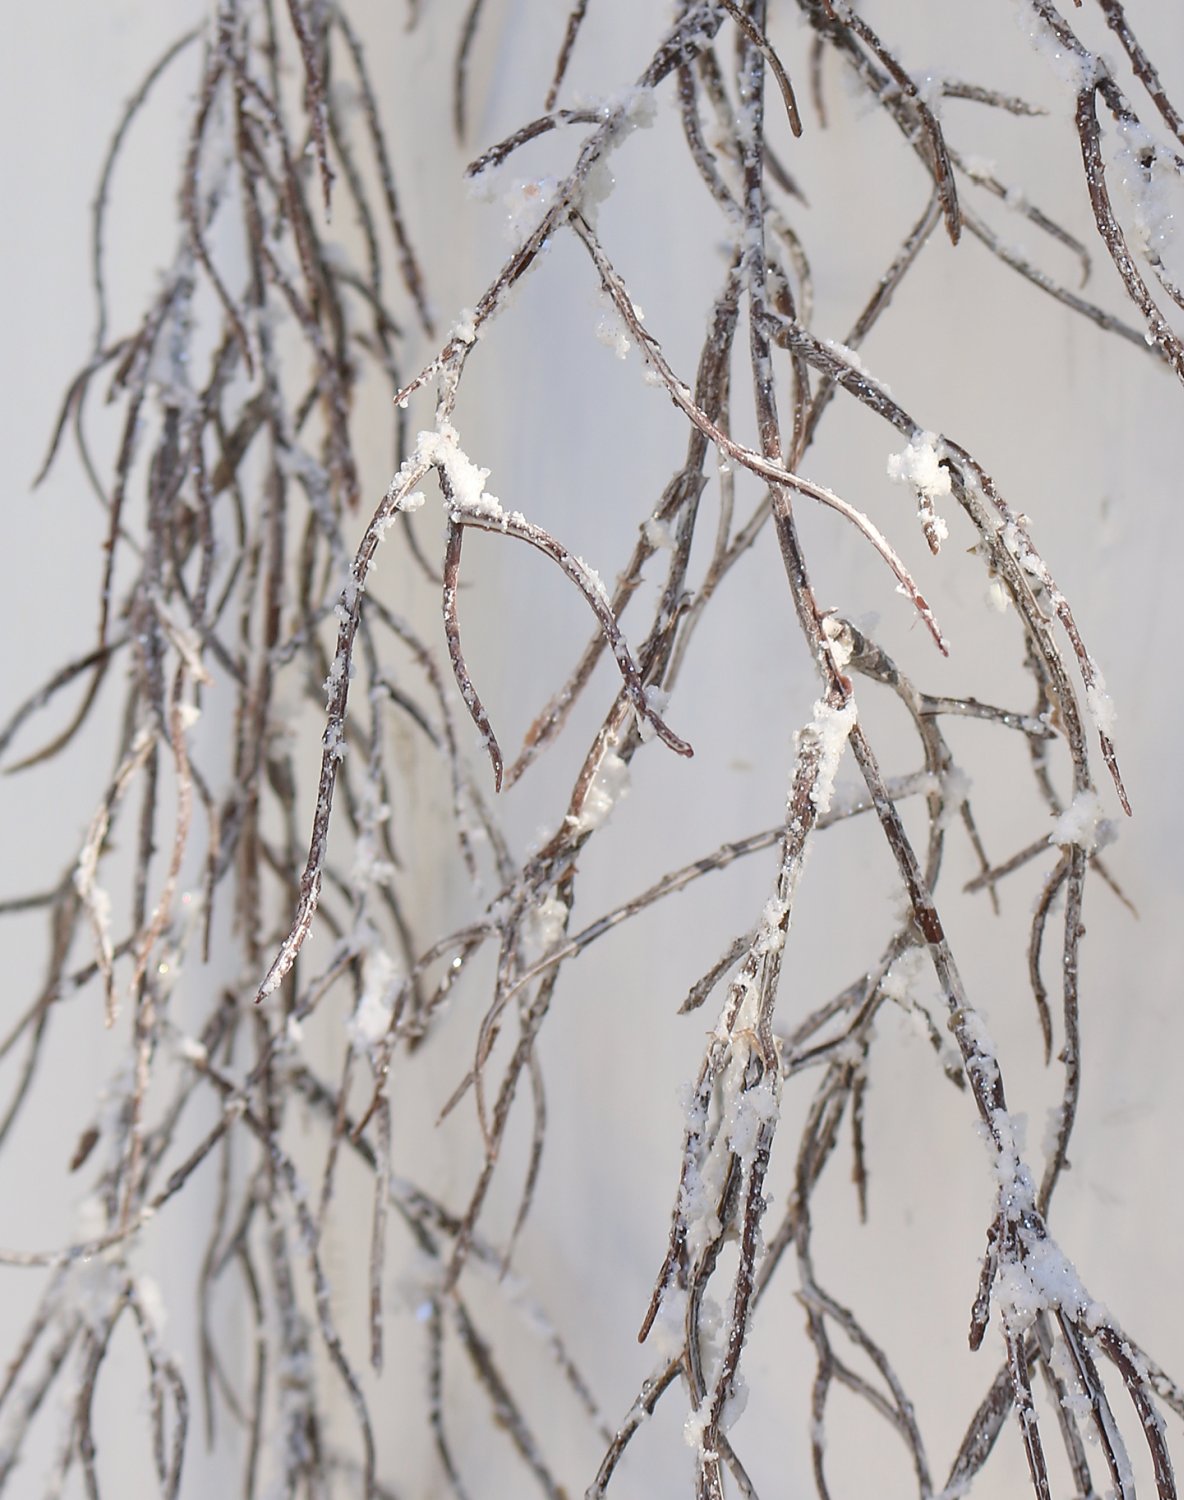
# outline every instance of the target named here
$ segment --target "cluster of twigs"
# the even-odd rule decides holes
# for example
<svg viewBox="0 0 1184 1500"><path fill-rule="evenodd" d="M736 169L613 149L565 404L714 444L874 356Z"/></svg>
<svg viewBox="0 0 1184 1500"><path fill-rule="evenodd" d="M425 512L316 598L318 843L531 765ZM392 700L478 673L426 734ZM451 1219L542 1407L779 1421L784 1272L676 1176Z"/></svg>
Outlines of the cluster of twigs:
<svg viewBox="0 0 1184 1500"><path fill-rule="evenodd" d="M1005 245L974 204L996 197L1089 264L1081 242L947 139L943 98L1029 116L1025 101L954 79L921 88L891 44L843 0L797 0L808 31L812 118L769 34L764 0L679 0L674 21L628 90L600 106L558 107L588 3L572 7L542 114L471 162L477 178L552 130L590 127L496 278L419 374L405 382L403 347L433 330L425 283L399 203L364 50L341 4L221 0L208 26L180 40L152 71L118 127L95 205L95 348L67 395L49 461L70 430L108 522L96 641L3 726L1 750L68 687L82 696L65 730L8 770L42 768L93 719L118 670L127 683L110 785L54 890L5 902L4 911L44 908L52 935L45 984L4 1036L0 1056L23 1052L0 1143L19 1120L53 1025L74 1006L100 1003L128 1041L127 1063L70 1165L93 1171L99 1225L78 1244L0 1257L50 1274L0 1391L2 1491L51 1389L66 1389L72 1415L48 1485L57 1494L73 1468L100 1494L93 1400L117 1324L133 1325L147 1360L154 1462L163 1495L176 1495L192 1458L190 1372L169 1350L134 1255L144 1235L198 1171L217 1178L216 1210L199 1271L200 1386L210 1438L241 1430L246 1494L405 1493L376 1443L373 1381L344 1335L323 1241L342 1160L354 1157L374 1182L367 1285L370 1367L383 1369L392 1215L426 1264L424 1415L453 1494L479 1494L448 1422L443 1352L453 1340L534 1485L556 1498L588 1476L561 1475L473 1309L473 1277L506 1278L539 1181L547 1113L537 1041L571 963L608 932L732 861L774 848L777 869L762 910L685 996L684 1013L722 996L691 1095L668 1243L641 1337L660 1319L675 1339L617 1426L605 1421L560 1332L520 1287L513 1298L605 1445L589 1496L605 1494L642 1420L677 1386L686 1392L699 1500L763 1492L727 1432L746 1337L773 1277L795 1278L816 1360L810 1437L817 1490L825 1497L828 1399L839 1385L864 1402L906 1446L922 1498L938 1490L918 1414L886 1352L815 1265L810 1207L848 1126L864 1210L863 1104L876 1016L895 1002L923 1019L939 1065L972 1106L992 1149L998 1187L970 1329L977 1348L995 1314L1004 1352L949 1470L943 1494L967 1493L1014 1410L1036 1495L1051 1494L1046 1449L1053 1426L1079 1495L1135 1492L1113 1395L1126 1389L1161 1498L1177 1495L1162 1408L1184 1418L1184 1395L1083 1288L1047 1227L1078 1109L1079 962L1086 877L1108 881L1093 742L1125 809L1102 680L1071 610L1018 513L972 453L899 404L857 358L934 234L971 235L1036 286L1184 374L1168 304L1184 305L1154 239L1116 209L1101 119L1129 146L1136 199L1184 173L1182 122L1117 0L1097 0L1158 120L1153 135L1114 75L1048 0L1030 0L1030 24L1071 75L1089 206L1134 311L1128 325ZM571 234L629 338L688 425L686 450L610 591L559 537L489 495L456 427L468 358L548 245ZM725 844L591 920L577 919L578 863L637 752L691 754L662 713L715 591L755 546L775 546L821 688L796 741L784 821ZM940 625L895 545L858 506L799 472L825 414L853 400L889 424L930 550L947 535L938 501L958 507L976 531L978 557L1021 621L1031 702L1006 708L927 692L874 639L816 598L795 515L805 501L833 509L871 545L942 652ZM792 174L767 141L823 128L827 60L836 60L895 126L924 171L916 222L839 344L813 330L809 217ZM731 248L693 380L672 368L616 268L596 212L604 160L659 108L672 109ZM961 822L990 895L1020 865L1046 863L1029 939L1031 983L1049 1060L1058 1034L1063 1098L1040 1173L1023 1159L994 1049L948 940L936 893L949 829ZM459 606L464 533L474 528L530 547L563 572L595 619L587 648L508 762L465 660ZM908 905L873 966L804 1017L777 1010L801 868L815 835L859 814L879 821ZM102 261L107 185L125 137L149 92L198 48L203 62L181 178L179 250L138 327L118 338L109 331ZM493 986L446 1112L472 1097L481 1159L460 1206L392 1173L391 1090L490 949ZM515 785L563 731L605 657L619 680L553 830L524 858L504 834L457 725L463 708L478 728L498 790ZM943 729L957 715L1023 738L1054 831L992 866ZM462 926L430 934L413 913L421 869L398 840L415 798L413 742L441 769L475 906ZM363 525L353 395L361 379L384 380L395 402L396 479ZM442 595L442 627L413 626L368 585L381 547L405 550ZM519 1101L534 1114L527 1172L510 1236L498 1245L483 1226L510 1121ZM304 856L298 721L285 725L279 703L290 687L326 710L310 846ZM912 724L918 767L888 776L858 706L881 688L896 696ZM763 1222L783 1096L812 1087L787 1199L771 1229ZM212 1304L234 1278L254 1328L254 1372L229 1368ZM92 459L85 420L99 386L122 407L124 426L111 472ZM344 1010L335 1076L301 1045L301 1023ZM358 267L325 241L323 213L332 196L361 226ZM483 7L474 0L462 22L454 75L458 133ZM447 521L438 559L413 530L425 483L439 488ZM1046 932L1062 896L1058 1019L1041 974ZM920 966L933 970L958 1055L908 983ZM292 1143L293 1118L325 1127L319 1185ZM353 1406L356 1439L326 1420L324 1360ZM650 621L623 620L647 570L665 569ZM834 773L849 747L865 791L837 797ZM220 946L239 980L212 991L203 965ZM413 439L403 412L434 390L435 420ZM232 725L230 757L199 719L209 704ZM910 837L900 808L911 797L925 806L924 838ZM709 1292L724 1308L719 1329L704 1316Z"/></svg>

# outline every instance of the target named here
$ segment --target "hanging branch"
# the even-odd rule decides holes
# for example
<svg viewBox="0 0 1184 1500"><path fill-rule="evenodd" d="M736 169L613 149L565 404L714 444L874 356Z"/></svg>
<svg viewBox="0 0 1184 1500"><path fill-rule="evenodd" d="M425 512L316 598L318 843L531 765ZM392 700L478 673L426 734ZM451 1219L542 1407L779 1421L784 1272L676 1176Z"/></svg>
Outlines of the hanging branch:
<svg viewBox="0 0 1184 1500"><path fill-rule="evenodd" d="M971 1494L1015 1417L1033 1492L1046 1497L1066 1467L1077 1493L1133 1496L1136 1453L1170 1500L1184 1394L1084 1285L1053 1232L1056 1191L1075 1149L1088 1031L1084 928L1099 878L1129 907L1103 852L1115 832L1098 786L1129 814L1105 679L1027 517L979 457L862 363L869 347L891 377L898 296L925 283L936 232L1013 272L1017 307L1036 290L1184 376L1179 292L1147 196L1184 180L1182 119L1122 3L1097 0L1125 58L1127 88L1050 0L1024 0L1069 84L1086 222L1048 212L972 151L984 106L1024 131L1044 107L966 78L922 78L902 47L843 0L798 0L799 33L765 0L679 0L647 57L639 23L628 88L558 107L594 11L582 0L551 15L542 111L462 161L442 143L469 130L468 84L497 9L408 7L452 79L411 91L406 58L385 59L381 78L344 2L223 0L153 64L117 122L92 209L95 338L61 405L45 469L75 448L105 517L94 637L0 724L7 769L49 779L83 733L110 771L57 878L0 899L0 917L45 920L49 960L0 1042L12 1064L0 1144L25 1120L68 1010L98 1008L122 1060L101 1101L63 1099L79 1130L69 1169L89 1186L86 1226L61 1243L0 1249L0 1265L47 1275L0 1385L0 1495L52 1396L69 1413L47 1483L98 1492L106 1437L93 1412L126 1332L143 1355L150 1460L162 1495L202 1484L189 1381L137 1257L198 1175L214 1181L195 1285L203 1426L240 1458L245 1497L403 1494L402 1446L422 1435L436 1482L461 1499L488 1495L487 1434L541 1494L606 1496L657 1404L683 1401L697 1500L775 1490L738 1415L757 1326L814 1366L802 1435L820 1497L837 1493L828 1448L854 1399L903 1452L922 1500L935 1494L934 1420L863 1290L838 1296L817 1229L834 1211L820 1185L841 1159L866 1239L884 1233L880 1178L899 1169L875 1149L879 1101L896 1096L891 1014L914 1028L971 1151L988 1144L990 1194L979 1283L966 1285L972 1350L993 1351L943 1493ZM663 1345L617 1426L575 1354L594 1307L545 1308L522 1267L537 1263L536 1220L553 1210L547 1124L571 1083L545 1042L596 945L602 1004L579 1016L591 1036L618 990L665 1024L715 1004L677 1140L654 1135L672 1165L673 1206L640 1336ZM590 566L535 492L497 500L462 447L473 353L495 362L517 289L557 243L578 246L568 301L578 322L591 286L684 427L658 494L622 481L628 540L605 514ZM781 560L783 598L756 596L764 677L803 644L815 684L793 707L792 750L731 700L735 662L711 711L718 737L782 770L789 791L758 831L671 856L636 880L604 830L630 783L675 774L686 818L717 792L666 715L670 693L699 691L716 649L701 628L761 549ZM461 558L468 529L493 537L512 576L522 545L548 558L588 636L555 687L521 668L536 714L508 765L461 644L476 627L461 590L488 587ZM663 262L631 262L604 198L609 172L636 172L630 137L662 115L723 262L710 302L678 323L703 330L692 388L638 310ZM515 247L445 336L434 333L440 246L419 250L424 214L394 166L411 96L435 172L476 179L547 150L562 165L536 191ZM808 201L848 187L814 171L819 138L849 106L823 99L836 69L907 145L905 238L882 245L870 225L859 293L821 326L813 265L826 260ZM190 65L191 100L178 143L177 248L132 327L113 332L107 249L124 154L149 98ZM817 995L794 922L813 847L848 825L884 852L895 900L866 906L846 983ZM1008 615L1015 684L986 703L905 559L919 541L960 591L976 570ZM800 522L804 500L837 514L872 549L938 649L886 648L840 550L823 565ZM646 914L741 863L763 887L737 922L676 945L647 943ZM961 935L986 892L1032 992L998 999L1007 1046L990 1037ZM889 429L884 494L829 482L821 435L852 443L860 407ZM1059 1098L1040 1162L1025 1152L1014 1107L1015 1035L1029 1036ZM364 381L392 398L393 478L366 518L355 509L375 478L354 407ZM537 1404L553 1383L604 1455L591 1481ZM1127 324L1076 287L1112 268L1138 316ZM517 404L554 400L565 376L544 347ZM456 1202L417 1154L437 1116ZM1040 232L1034 255L1009 246L994 217L1009 211ZM1000 770L1009 745L1027 748L1030 806ZM773 1285L795 1296L806 1334L771 1322ZM104 446L89 438L100 383L117 419ZM624 928L648 944L644 984L616 941ZM344 1229L358 1172L366 1182L363 1234ZM419 517L428 480L444 501L437 535ZM607 864L616 887L593 903L584 871ZM1001 806L1028 826L998 849ZM682 1438L667 1456L672 1486L687 1481ZM1110 136L1133 161L1122 200ZM316 772L305 763L311 718L322 730ZM327 238L330 203L346 223L346 247ZM558 791L536 768L569 754ZM25 749L39 714L67 720ZM1017 925L1013 905L1025 880L1035 905ZM977 873L946 876L950 847ZM588 500L575 463L564 491ZM616 1077L595 1088L615 1108Z"/></svg>

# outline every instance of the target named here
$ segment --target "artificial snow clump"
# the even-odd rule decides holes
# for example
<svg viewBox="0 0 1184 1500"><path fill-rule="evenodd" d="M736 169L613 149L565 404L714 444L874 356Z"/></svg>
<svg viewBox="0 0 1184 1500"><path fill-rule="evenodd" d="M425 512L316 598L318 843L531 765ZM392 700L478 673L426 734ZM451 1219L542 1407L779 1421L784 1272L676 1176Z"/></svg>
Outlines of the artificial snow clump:
<svg viewBox="0 0 1184 1500"><path fill-rule="evenodd" d="M625 360L632 346L631 340L623 322L611 307L607 307L602 313L596 329L596 339L614 352L618 359Z"/></svg>
<svg viewBox="0 0 1184 1500"><path fill-rule="evenodd" d="M854 638L849 628L841 618L834 614L827 614L822 621L822 633L830 643L832 656L836 669L841 672L845 670L854 653Z"/></svg>
<svg viewBox="0 0 1184 1500"><path fill-rule="evenodd" d="M1120 144L1113 157L1121 185L1134 213L1135 239L1140 249L1154 261L1160 261L1171 249L1175 235L1176 199L1179 188L1178 175L1172 155L1159 146L1149 131L1135 120L1115 122Z"/></svg>
<svg viewBox="0 0 1184 1500"><path fill-rule="evenodd" d="M996 577L990 580L986 591L985 600L988 606L997 613L1005 613L1010 603L1010 598L1005 585Z"/></svg>
<svg viewBox="0 0 1184 1500"><path fill-rule="evenodd" d="M436 428L421 430L417 435L415 447L392 479L387 491L387 499L397 511L415 512L425 503L422 491L414 488L429 467L437 469L443 481L448 506L458 520L462 517L499 522L505 527L508 520L499 500L484 488L490 469L478 467L461 448L457 430L448 422ZM365 586L364 579L350 577L343 592L342 605L347 612L355 607L357 593ZM380 526L379 539L386 527Z"/></svg>
<svg viewBox="0 0 1184 1500"><path fill-rule="evenodd" d="M896 482L909 484L917 495L918 513L931 551L936 553L948 535L947 523L936 513L934 501L951 493L951 475L942 464L943 450L940 441L932 431L914 433L905 449L888 457L887 472L890 479Z"/></svg>
<svg viewBox="0 0 1184 1500"><path fill-rule="evenodd" d="M606 748L585 796L581 811L574 821L575 830L582 833L594 831L606 822L616 802L629 791L629 766L611 746Z"/></svg>
<svg viewBox="0 0 1184 1500"><path fill-rule="evenodd" d="M823 700L815 702L813 718L801 733L813 737L819 742L820 750L818 771L810 796L820 816L830 809L838 767L845 747L857 719L857 710L854 699L850 699L840 707L832 707Z"/></svg>
<svg viewBox="0 0 1184 1500"><path fill-rule="evenodd" d="M554 177L531 179L516 179L501 195L504 217L504 227L508 239L517 246L524 244L550 208L558 183Z"/></svg>
<svg viewBox="0 0 1184 1500"><path fill-rule="evenodd" d="M1099 70L1099 59L1083 47L1078 49L1066 44L1053 28L1048 17L1033 0L1013 0L1013 11L1016 22L1034 50L1038 52L1057 77L1078 96L1096 81Z"/></svg>
<svg viewBox="0 0 1184 1500"><path fill-rule="evenodd" d="M548 895L546 899L529 912L522 924L520 943L520 951L524 963L529 966L548 954L563 941L564 927L569 911L568 906L554 895Z"/></svg>
<svg viewBox="0 0 1184 1500"><path fill-rule="evenodd" d="M1104 818L1102 804L1097 792L1091 787L1077 793L1069 807L1056 818L1049 836L1049 844L1056 846L1078 846L1091 855L1110 841L1114 833L1112 821Z"/></svg>
<svg viewBox="0 0 1184 1500"><path fill-rule="evenodd" d="M354 1048L363 1054L377 1044L386 1036L390 1025L397 974L394 962L382 948L376 946L368 949L363 960L363 989L354 1012L346 1026Z"/></svg>
<svg viewBox="0 0 1184 1500"><path fill-rule="evenodd" d="M1113 735L1117 713L1113 700L1106 689L1103 675L1094 668L1094 681L1086 689L1085 697L1087 709L1099 733L1109 738Z"/></svg>
<svg viewBox="0 0 1184 1500"><path fill-rule="evenodd" d="M926 431L914 435L905 449L898 453L890 455L887 461L887 474L893 481L910 483L918 492L932 500L949 494L951 490L951 476L941 464L942 453L939 441L934 432Z"/></svg>
<svg viewBox="0 0 1184 1500"><path fill-rule="evenodd" d="M467 345L472 345L477 339L477 333L474 310L466 307L462 309L457 321L453 328L453 336Z"/></svg>
<svg viewBox="0 0 1184 1500"><path fill-rule="evenodd" d="M643 690L646 706L650 713L656 716L663 715L669 703L671 693L655 685L650 685ZM657 735L651 718L640 715L636 715L639 737L643 743L649 743Z"/></svg>
<svg viewBox="0 0 1184 1500"><path fill-rule="evenodd" d="M675 535L673 529L668 522L661 520L656 517L650 517L644 524L643 530L645 538L649 545L657 549L673 549L675 542Z"/></svg>
<svg viewBox="0 0 1184 1500"><path fill-rule="evenodd" d="M995 1290L995 1302L1009 1328L1015 1333L1025 1333L1041 1311L1061 1311L1092 1330L1108 1322L1109 1314L1104 1305L1092 1298L1081 1281L1074 1265L1051 1239L1024 1234L1024 1258L1008 1260L1001 1268L999 1282Z"/></svg>

